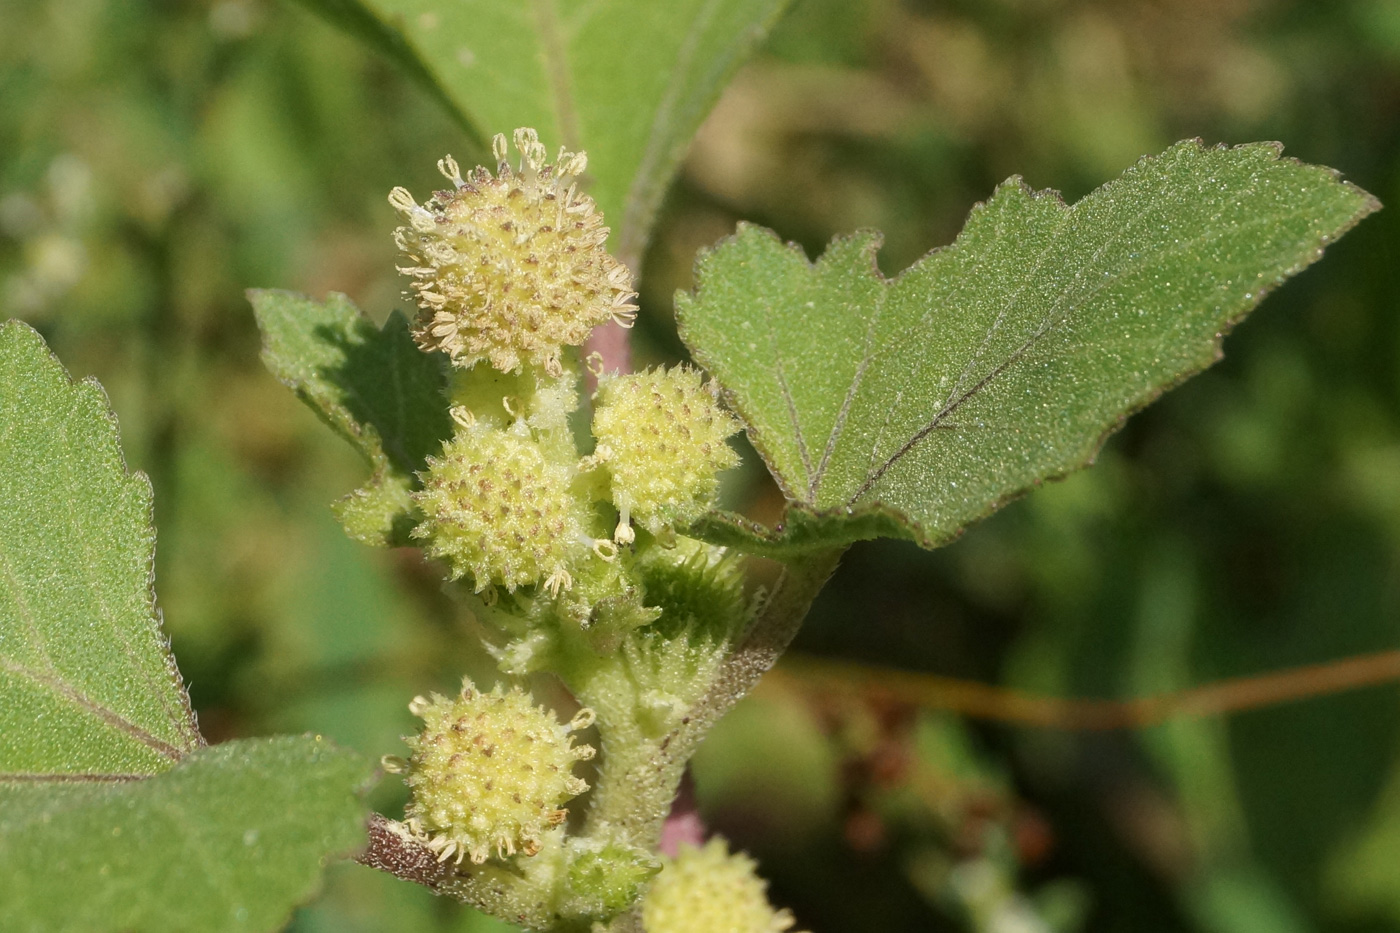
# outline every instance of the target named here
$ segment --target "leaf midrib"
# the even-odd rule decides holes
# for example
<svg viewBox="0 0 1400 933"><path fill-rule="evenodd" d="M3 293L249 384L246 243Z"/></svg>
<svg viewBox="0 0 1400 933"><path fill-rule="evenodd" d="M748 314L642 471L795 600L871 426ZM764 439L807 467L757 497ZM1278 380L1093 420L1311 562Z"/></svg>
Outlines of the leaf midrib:
<svg viewBox="0 0 1400 933"><path fill-rule="evenodd" d="M643 210L648 198L648 190L652 185L651 179L663 154L664 127L669 126L680 92L682 75L687 73L699 44L699 38L712 18L720 0L706 0L705 8L693 19L682 41L660 102L655 111L641 157L626 193L618 234L618 252L637 278L640 274L641 246L645 239L645 219Z"/></svg>
<svg viewBox="0 0 1400 933"><path fill-rule="evenodd" d="M564 147L577 152L581 147L577 112L573 97L572 81L565 38L562 34L562 25L555 0L530 0L536 27L541 59L552 107Z"/></svg>

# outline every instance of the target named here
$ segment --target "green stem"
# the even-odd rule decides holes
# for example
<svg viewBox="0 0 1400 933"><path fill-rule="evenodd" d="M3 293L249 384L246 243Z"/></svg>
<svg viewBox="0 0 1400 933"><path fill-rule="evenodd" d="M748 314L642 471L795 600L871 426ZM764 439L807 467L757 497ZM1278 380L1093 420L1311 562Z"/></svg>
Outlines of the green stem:
<svg viewBox="0 0 1400 933"><path fill-rule="evenodd" d="M645 699L639 693L646 688L638 684L625 657L620 653L594 660L589 671L579 678L566 678L579 700L597 712L601 743L601 759L588 810L585 835L617 837L648 850L654 848L652 826L657 838L681 775L672 773L662 745L670 736L649 735L639 716Z"/></svg>
<svg viewBox="0 0 1400 933"><path fill-rule="evenodd" d="M793 640L817 595L836 569L845 551L844 547L811 552L785 562L783 571L754 623L722 667L710 688L672 739L666 751L670 758L679 760L683 767L713 725L755 687L762 675L772 668Z"/></svg>
<svg viewBox="0 0 1400 933"><path fill-rule="evenodd" d="M817 594L836 568L845 549L834 549L812 553L787 562L781 575L751 627L718 670L705 693L673 731L658 737L647 737L633 716L626 715L620 704L598 719L611 725L604 735L603 759L584 833L603 836L621 832L630 843L654 852L659 843L663 825L674 800L687 762L711 727L755 686L791 643ZM642 930L638 906L610 920L606 933L638 933ZM598 699L618 696L610 690L602 690ZM620 663L613 672L625 675Z"/></svg>
<svg viewBox="0 0 1400 933"><path fill-rule="evenodd" d="M599 711L599 721L609 726L603 737L603 758L588 817L587 832L622 832L632 845L653 849L659 843L662 827L678 788L685 766L708 730L756 685L762 674L771 668L794 637L818 592L838 565L844 548L815 552L789 561L752 626L722 665L706 691L673 732L649 737L637 722L634 702L615 702L630 678L622 667L602 668L590 683L578 684L579 698Z"/></svg>
<svg viewBox="0 0 1400 933"><path fill-rule="evenodd" d="M671 732L648 729L645 718L647 681L631 670L625 652L599 657L581 649L575 657L591 656L591 660L562 673L580 701L595 709L602 734L602 758L582 836L603 843L613 842L654 852L688 760L711 727L751 690L792 641L818 592L838 565L843 549L832 549L789 560L756 618L733 651L720 663L703 694ZM437 863L431 852L382 817L371 824L371 848L360 860L533 929L574 930L586 922L584 913L560 900L567 857L556 839L520 870L489 865L456 871ZM633 933L640 930L639 912L634 908L607 922L607 933Z"/></svg>

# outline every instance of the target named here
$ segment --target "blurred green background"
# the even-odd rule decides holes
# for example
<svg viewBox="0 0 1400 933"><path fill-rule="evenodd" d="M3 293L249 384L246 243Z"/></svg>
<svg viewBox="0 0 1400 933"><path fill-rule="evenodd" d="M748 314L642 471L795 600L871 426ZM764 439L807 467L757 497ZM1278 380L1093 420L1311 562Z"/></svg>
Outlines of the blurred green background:
<svg viewBox="0 0 1400 933"><path fill-rule="evenodd" d="M425 191L441 154L476 155L435 100L378 57L295 4L268 0L0 0L0 312L35 324L74 374L99 377L119 414L127 456L156 486L158 590L175 651L209 739L313 729L373 756L400 751L412 695L490 673L465 619L416 552L374 552L345 538L326 506L361 480L363 464L261 368L247 286L346 292L378 320L402 304L385 193L396 183ZM1132 420L1091 470L1037 492L935 553L892 542L857 545L816 607L795 651L1070 696L1126 698L1400 646L1400 215L1391 210L1369 219L1226 340L1226 360ZM795 664L732 714L695 762L704 817L756 856L804 930L825 931L1400 931L1400 706L1393 686L1131 732L1087 735L970 721L810 678ZM1076 198L1179 138L1283 141L1292 157L1334 166L1388 203L1400 203L1400 0L798 0L755 60L740 73L699 135L646 256L635 350L640 363L679 357L670 297L688 284L695 251L749 218L817 252L833 234L868 225L886 231L882 265L890 275L956 234L970 206L1010 173ZM343 864L292 924L295 931L483 931L505 927L383 875ZM755 516L772 516L778 503L752 472L730 494ZM384 785L375 803L393 809L399 792Z"/></svg>

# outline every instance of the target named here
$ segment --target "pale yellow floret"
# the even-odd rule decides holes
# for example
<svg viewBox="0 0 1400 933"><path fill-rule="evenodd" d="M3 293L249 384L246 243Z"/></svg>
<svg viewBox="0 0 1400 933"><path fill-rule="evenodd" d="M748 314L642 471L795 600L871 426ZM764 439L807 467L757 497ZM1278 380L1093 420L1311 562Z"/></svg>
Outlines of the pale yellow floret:
<svg viewBox="0 0 1400 933"><path fill-rule="evenodd" d="M787 910L775 910L768 901L765 882L757 876L755 863L743 853L730 854L724 840L716 836L701 848L684 846L674 859L667 859L661 872L652 883L642 902L641 915L646 933L786 933L795 921Z"/></svg>
<svg viewBox="0 0 1400 933"><path fill-rule="evenodd" d="M594 757L592 746L574 745L571 733L590 726L594 718L591 710L582 710L569 724L561 724L551 712L532 704L530 696L517 687L483 693L465 679L461 693L451 700L435 693L430 699L416 697L409 710L425 720L422 732L405 740L413 752L408 759L385 758L387 769L403 772L413 795L406 809L406 826L444 860L467 858L478 865L491 856L535 855L547 830L562 823L568 814L560 805L588 789L585 782L571 773L572 763Z"/></svg>
<svg viewBox="0 0 1400 933"><path fill-rule="evenodd" d="M718 487L718 473L738 463L738 457L726 440L740 428L738 422L719 406L710 387L703 384L700 372L686 365L599 380L592 429L598 443L593 465L602 465L610 475L613 501L621 516L614 538L623 545L633 540L632 520L656 535L692 523L713 505Z"/></svg>
<svg viewBox="0 0 1400 933"><path fill-rule="evenodd" d="M395 188L388 199L407 221L394 232L406 263L399 270L411 278L411 287L420 310L414 333L421 348L444 351L456 366L465 368L484 360L500 371L518 371L523 364L541 366L557 376L561 347L581 345L593 327L610 319L629 326L636 314L630 272L604 249L609 233L591 197L578 191L577 180L587 166L586 155L561 150L555 163L547 163L545 150L532 129L518 129L514 138L521 159L514 168L508 162L505 136L497 135L493 142L497 173L480 166L464 175L451 156L439 162L439 169L452 185L420 206L406 189Z"/></svg>
<svg viewBox="0 0 1400 933"><path fill-rule="evenodd" d="M543 583L554 595L572 585L567 564L587 553L588 541L583 533L578 502L570 492L570 468L549 460L529 434L493 427L481 420L462 418L455 436L444 444L441 456L428 458L428 469L421 474L423 488L413 496L424 517L412 533L430 555L447 561L454 579L469 575L479 593L497 584L513 592L517 587Z"/></svg>

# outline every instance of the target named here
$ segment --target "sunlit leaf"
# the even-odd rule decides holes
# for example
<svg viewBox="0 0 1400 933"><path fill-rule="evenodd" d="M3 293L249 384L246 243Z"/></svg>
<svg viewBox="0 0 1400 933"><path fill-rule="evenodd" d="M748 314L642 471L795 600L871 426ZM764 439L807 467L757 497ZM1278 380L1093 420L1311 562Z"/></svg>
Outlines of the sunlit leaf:
<svg viewBox="0 0 1400 933"><path fill-rule="evenodd" d="M151 521L152 495L147 477L127 470L117 439L116 423L103 389L91 380L74 384L37 334L23 323L0 324L0 779L21 780L153 775L169 768L201 743L184 689L160 626L151 583L155 537Z"/></svg>
<svg viewBox="0 0 1400 933"><path fill-rule="evenodd" d="M373 472L368 482L335 504L337 515L352 536L371 544L404 545L413 526L411 495L427 456L438 452L443 439L451 435L451 423L443 393L447 378L440 356L422 353L413 342L406 320L395 311L381 331L343 295L331 294L324 303L285 291L253 290L249 292L264 340L263 359L271 372L367 458Z"/></svg>
<svg viewBox="0 0 1400 933"><path fill-rule="evenodd" d="M1190 140L1139 164L1072 207L1013 178L973 212L955 244L930 254L892 281L875 269L879 234L866 232L835 240L816 264L766 230L746 225L698 261L696 293L677 299L682 334L698 360L718 378L784 492L800 507L788 517L801 533L749 531L732 522L714 525L731 544L747 535L759 548L803 547L893 532L933 547L1038 483L1086 465L1126 416L1220 357L1220 337L1276 286L1320 257L1324 246L1379 206L1373 198L1325 169L1282 158L1273 143L1212 149Z"/></svg>

